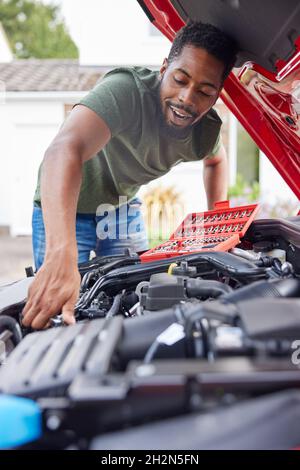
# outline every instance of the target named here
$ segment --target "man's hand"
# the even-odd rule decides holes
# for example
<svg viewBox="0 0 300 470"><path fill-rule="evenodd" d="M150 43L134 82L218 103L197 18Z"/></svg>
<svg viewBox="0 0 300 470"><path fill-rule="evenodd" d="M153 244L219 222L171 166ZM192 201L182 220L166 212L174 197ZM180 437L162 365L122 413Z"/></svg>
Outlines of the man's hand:
<svg viewBox="0 0 300 470"><path fill-rule="evenodd" d="M56 137L46 152L43 163L41 182L42 205L46 236L46 251L45 260L29 290L28 300L23 312L24 317L23 325L39 329L48 325L50 318L62 312L65 323L70 324L74 323L74 306L78 297L80 285L80 277L77 264L76 224L75 223L77 202L80 188L83 164L104 147L111 137L111 133L105 122L93 111L81 105L74 108Z"/></svg>
<svg viewBox="0 0 300 470"><path fill-rule="evenodd" d="M49 323L49 319L57 314L62 313L64 322L69 325L75 323L74 312L74 307L78 297L80 285L80 275L78 271L77 262L72 261L67 254L62 253L59 255L46 259L43 265L38 272L35 279L30 288L27 302L23 312L23 322L24 326L39 329L46 327Z"/></svg>

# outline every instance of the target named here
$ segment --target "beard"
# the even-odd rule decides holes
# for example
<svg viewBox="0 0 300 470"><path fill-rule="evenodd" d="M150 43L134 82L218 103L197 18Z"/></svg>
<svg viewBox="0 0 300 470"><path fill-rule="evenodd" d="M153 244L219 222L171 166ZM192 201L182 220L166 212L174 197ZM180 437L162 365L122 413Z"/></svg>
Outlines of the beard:
<svg viewBox="0 0 300 470"><path fill-rule="evenodd" d="M158 87L158 94L157 98L158 106L158 117L159 129L162 134L168 137L176 139L182 139L187 138L192 131L194 124L187 125L186 127L182 128L166 121L166 118L163 112L162 104L161 99L161 81Z"/></svg>

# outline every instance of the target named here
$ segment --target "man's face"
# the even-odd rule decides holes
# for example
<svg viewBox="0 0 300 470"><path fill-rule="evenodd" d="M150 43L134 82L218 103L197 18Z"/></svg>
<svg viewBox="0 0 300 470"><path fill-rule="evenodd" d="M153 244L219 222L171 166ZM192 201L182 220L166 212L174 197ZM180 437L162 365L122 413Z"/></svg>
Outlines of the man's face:
<svg viewBox="0 0 300 470"><path fill-rule="evenodd" d="M167 133L175 137L182 137L188 134L192 126L196 124L210 109L215 103L218 97L222 87L224 64L205 50L194 46L185 46L179 56L170 63L165 59L163 65L160 70L161 81L160 88L160 98L163 121L163 125Z"/></svg>

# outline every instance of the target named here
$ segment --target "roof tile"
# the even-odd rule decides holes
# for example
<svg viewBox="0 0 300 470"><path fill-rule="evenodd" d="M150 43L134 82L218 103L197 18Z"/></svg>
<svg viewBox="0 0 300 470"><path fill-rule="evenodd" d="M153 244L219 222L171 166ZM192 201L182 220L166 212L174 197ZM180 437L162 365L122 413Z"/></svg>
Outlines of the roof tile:
<svg viewBox="0 0 300 470"><path fill-rule="evenodd" d="M62 92L87 91L91 89L111 67L97 66L85 66L81 65L75 60L67 60L47 59L43 60L31 59L26 60L15 60L9 63L0 63L0 80L4 82L6 91L23 92L55 92L53 91Z"/></svg>

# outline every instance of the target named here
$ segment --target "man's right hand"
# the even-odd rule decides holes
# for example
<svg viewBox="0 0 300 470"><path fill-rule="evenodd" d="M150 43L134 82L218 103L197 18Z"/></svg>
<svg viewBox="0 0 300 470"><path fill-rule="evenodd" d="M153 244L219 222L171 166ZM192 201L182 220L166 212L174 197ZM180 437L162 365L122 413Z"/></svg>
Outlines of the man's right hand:
<svg viewBox="0 0 300 470"><path fill-rule="evenodd" d="M80 275L78 271L77 262L71 259L66 254L62 253L59 255L46 259L43 265L37 273L34 281L30 287L27 302L23 312L23 325L27 327L31 327L35 329L42 329L48 325L50 318L62 312L64 322L69 325L75 323L74 312L74 307L79 295L80 281Z"/></svg>

